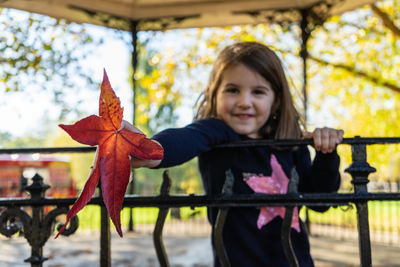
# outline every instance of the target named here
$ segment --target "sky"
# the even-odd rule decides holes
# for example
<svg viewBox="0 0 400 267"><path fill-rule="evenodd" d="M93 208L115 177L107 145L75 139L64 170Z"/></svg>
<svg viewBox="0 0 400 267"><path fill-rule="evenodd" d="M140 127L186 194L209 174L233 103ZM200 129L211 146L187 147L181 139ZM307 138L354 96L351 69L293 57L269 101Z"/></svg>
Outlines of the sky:
<svg viewBox="0 0 400 267"><path fill-rule="evenodd" d="M3 99L0 109L0 132L6 131L16 136L22 136L31 132L40 127L41 122L45 116L56 121L58 112L52 101L52 95L47 92L28 88L23 92L6 92L0 89L0 99ZM93 73L93 80L100 85L103 75L103 69L106 69L110 81L124 108L124 114L127 119L132 118L132 108L131 104L132 94L130 86L128 82L128 69L130 62L130 53L129 48L122 41L115 38L108 39L106 38L103 44L98 47L88 59L82 62L83 68L90 68ZM98 110L98 101L93 101L93 99L98 99L100 90L80 90L79 99L83 99L83 111L89 114L97 114ZM96 35L105 35L106 32L104 28L92 26L88 26L90 32ZM77 95L67 95L68 101L73 102ZM52 130L57 130L57 125L53 125Z"/></svg>
<svg viewBox="0 0 400 267"><path fill-rule="evenodd" d="M14 135L21 136L29 132L38 127L44 116L48 116L56 120L56 108L52 104L52 95L44 91L35 91L34 96L27 90L23 92L5 92L1 89L0 98L6 99L0 107L0 131L8 131ZM121 45L117 42L113 41L107 41L104 46L99 48L100 57L91 57L88 63L97 66L94 70L94 80L101 84L104 67L107 71L108 75L111 82L121 100L122 104L125 108L125 114L132 114L132 110L129 101L132 97L131 90L126 80L128 51ZM100 91L96 92L89 90L81 90L79 98L88 99L84 106L87 113L97 114L97 101L88 101L98 96ZM119 51L116 53L110 53L110 51Z"/></svg>

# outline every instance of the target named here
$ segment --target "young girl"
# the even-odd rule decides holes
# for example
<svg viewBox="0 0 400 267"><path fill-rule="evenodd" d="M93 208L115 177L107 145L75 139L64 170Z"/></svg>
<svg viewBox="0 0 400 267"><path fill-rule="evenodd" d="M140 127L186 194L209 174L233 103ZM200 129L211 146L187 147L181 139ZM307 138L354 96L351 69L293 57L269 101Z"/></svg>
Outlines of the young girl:
<svg viewBox="0 0 400 267"><path fill-rule="evenodd" d="M299 123L299 116L293 104L287 81L280 61L273 51L260 43L250 42L242 42L229 46L222 51L216 61L194 122L183 128L165 130L155 135L152 139L161 144L164 149L164 157L162 161L155 161L132 158L132 166L136 168L140 167L165 168L181 164L197 156L201 175L205 191L208 195L220 195L226 176L226 170L231 169L235 179L233 189L234 194L253 194L258 183L269 183L267 193L286 192L278 189L287 184L291 168L295 167L299 175L298 192L332 192L337 190L340 184L339 167L339 158L336 152L336 145L342 141L343 131L327 128L317 129L312 133L302 134ZM282 217L269 214L260 219L260 208L230 208L223 230L224 244L231 266L288 266L280 239ZM259 147L220 149L212 149L217 145L243 140L264 139L298 139L304 137L313 138L316 156L312 163L307 146L301 146L296 149L276 149L269 147ZM293 247L300 266L313 266L308 239L303 223L299 222L295 213L291 237ZM218 208L208 208L208 217L211 224L215 223ZM215 267L220 265L214 248L214 257ZM133 126L126 123L124 127L137 131Z"/></svg>

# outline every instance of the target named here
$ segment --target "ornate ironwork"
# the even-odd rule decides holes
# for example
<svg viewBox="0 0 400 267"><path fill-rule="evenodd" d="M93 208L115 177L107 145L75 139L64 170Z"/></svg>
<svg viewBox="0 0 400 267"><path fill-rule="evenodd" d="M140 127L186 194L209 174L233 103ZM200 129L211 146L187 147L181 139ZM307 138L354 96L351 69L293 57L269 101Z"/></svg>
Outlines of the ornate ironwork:
<svg viewBox="0 0 400 267"><path fill-rule="evenodd" d="M296 193L293 185L295 179L291 179L290 187L287 194L283 195L254 194L248 195L232 195L229 188L232 182L228 179L221 195L217 196L202 195L172 196L168 194L168 188L169 182L164 180L160 195L152 197L126 196L124 202L123 207L159 207L160 211L167 211L172 207L182 207L186 206L195 207L205 206L221 208L222 214L231 207L251 207L274 206L286 206L285 220L290 222L292 207L303 205L320 206L347 205L354 202L357 209L359 235L360 261L362 266L370 266L371 258L371 250L369 236L368 207L367 203L371 200L400 200L400 193L371 193L367 192L368 175L376 170L366 162L366 145L400 143L400 138L363 138L357 137L344 139L342 143L352 146L352 153L353 163L345 170L353 176L352 182L355 188L354 193L342 194L333 193L305 194ZM42 254L43 247L54 230L57 216L67 213L69 205L75 202L77 198L52 198L44 197L44 193L49 187L39 175L35 175L31 184L23 188L30 193L30 198L26 199L16 198L0 198L0 207L7 207L0 214L0 233L6 236L11 236L19 232L23 234L32 248L31 257L25 260L33 266L41 266L46 259ZM89 204L102 206L101 226L100 259L100 266L110 266L111 260L109 219L101 197L93 197ZM263 140L256 142L242 142L220 146L216 149L224 147L282 146L312 145L312 140L296 140L274 141ZM161 217L154 232L157 237L154 244L162 244L162 228L165 221ZM71 220L71 224L62 235L69 235L75 232L78 226L78 220L76 216ZM284 222L282 231L283 243L290 244L290 235ZM216 225L214 237L216 240L221 237L223 222L223 218ZM75 152L91 152L94 148L86 149L79 148L61 148ZM39 149L35 148L34 152L56 152L58 148L47 148ZM7 153L31 153L32 149L15 149ZM57 206L48 213L44 215L43 206ZM167 257L164 250L164 262L166 267L168 263ZM29 212L22 208L27 206L32 208ZM227 265L228 259L221 257ZM0 154L6 151L0 149ZM218 249L223 249L223 243Z"/></svg>
<svg viewBox="0 0 400 267"><path fill-rule="evenodd" d="M60 215L68 213L68 206L60 206L53 209L44 216L44 205L31 205L31 209L29 213L20 207L9 207L0 213L0 233L8 237L10 237L19 232L25 237L31 247L31 256L24 262L30 262L32 266L42 266L42 263L48 259L43 256L43 247L53 232L55 227L57 224L56 218ZM43 182L43 178L37 173L32 179L32 183L24 188L24 190L28 191L31 197L30 200L35 200L37 201L43 199L45 191L51 187ZM70 224L62 234L66 236L73 234L78 229L78 217L73 217ZM58 225L58 230L59 228L63 225Z"/></svg>
<svg viewBox="0 0 400 267"><path fill-rule="evenodd" d="M15 234L21 231L25 232L26 233L31 233L31 218L28 213L27 213L19 208L9 208L5 210L0 214L0 233L8 237L10 237Z"/></svg>
<svg viewBox="0 0 400 267"><path fill-rule="evenodd" d="M352 181L351 181L354 186L354 190L356 194L368 194L367 183L369 182L368 177L369 174L376 171L376 169L370 166L367 161L366 144L356 144L352 146L352 165L344 171L350 173L352 177ZM359 238L359 248L361 263L362 266L372 266L371 251L371 247L369 227L368 212L368 201L360 201L355 204L357 209L358 228ZM354 139L361 139L358 136Z"/></svg>
<svg viewBox="0 0 400 267"><path fill-rule="evenodd" d="M253 17L255 21L262 21L269 24L276 23L286 27L291 26L292 24L301 22L303 19L305 13L306 15L306 19L309 25L313 28L323 24L326 20L331 14L331 9L336 5L337 5L344 0L326 0L315 4L307 8L301 9L297 8L277 9L269 9L253 11L252 10L236 12L234 13L239 14L247 14Z"/></svg>

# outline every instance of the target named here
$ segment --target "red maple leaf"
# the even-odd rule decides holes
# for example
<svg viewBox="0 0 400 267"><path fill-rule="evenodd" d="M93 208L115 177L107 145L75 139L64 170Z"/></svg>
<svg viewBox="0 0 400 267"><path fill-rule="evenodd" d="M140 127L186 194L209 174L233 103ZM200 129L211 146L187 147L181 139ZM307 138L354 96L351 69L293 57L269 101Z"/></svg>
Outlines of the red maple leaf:
<svg viewBox="0 0 400 267"><path fill-rule="evenodd" d="M81 143L93 146L97 145L96 157L94 161L94 166L79 197L67 214L66 222L59 232L56 237L63 232L70 219L78 213L89 201L94 193L100 177L103 200L118 233L122 237L120 218L120 213L130 175L130 156L132 156L144 159L159 160L163 158L163 151L162 147L151 140L146 138L144 134L130 131L121 127L123 112L123 108L121 108L119 99L115 94L110 84L105 69L104 73L99 102L99 116L92 115L81 120L72 125L58 125L63 129L75 140Z"/></svg>

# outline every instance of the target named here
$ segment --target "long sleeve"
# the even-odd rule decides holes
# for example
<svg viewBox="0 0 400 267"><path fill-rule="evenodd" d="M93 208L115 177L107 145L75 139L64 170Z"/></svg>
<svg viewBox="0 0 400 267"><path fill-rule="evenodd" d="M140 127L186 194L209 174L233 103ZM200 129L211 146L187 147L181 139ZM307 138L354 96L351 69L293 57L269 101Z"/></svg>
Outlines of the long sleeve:
<svg viewBox="0 0 400 267"><path fill-rule="evenodd" d="M315 158L311 163L310 155L308 150L306 146L301 146L295 153L295 160L296 168L301 178L299 185L299 192L333 192L339 189L340 181L340 176L339 169L340 159L336 151L330 153L324 154L320 152L317 152Z"/></svg>
<svg viewBox="0 0 400 267"><path fill-rule="evenodd" d="M296 168L301 178L299 185L299 192L310 193L328 193L337 191L340 185L340 176L339 169L340 159L336 151L330 153L324 154L318 151L312 163L308 149L305 146L298 149L295 154ZM330 207L321 207L313 206L312 209L321 212L325 211Z"/></svg>
<svg viewBox="0 0 400 267"><path fill-rule="evenodd" d="M204 152L211 150L215 145L231 142L238 139L237 135L232 130L232 129L219 119L205 119L203 120L196 121L182 128L172 128L164 130L152 137L152 138L160 143L164 149L164 157L158 168L170 167L181 164L199 155Z"/></svg>

